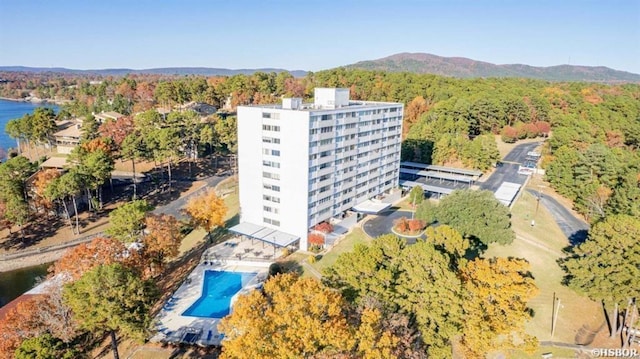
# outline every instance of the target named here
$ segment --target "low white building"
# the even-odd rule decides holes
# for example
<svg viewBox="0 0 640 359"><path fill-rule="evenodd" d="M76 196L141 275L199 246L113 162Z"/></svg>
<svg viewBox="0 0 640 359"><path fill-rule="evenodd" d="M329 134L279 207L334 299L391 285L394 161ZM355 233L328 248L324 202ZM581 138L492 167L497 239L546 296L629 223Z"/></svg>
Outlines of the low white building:
<svg viewBox="0 0 640 359"><path fill-rule="evenodd" d="M355 206L371 209L387 207L366 202L398 187L403 110L402 103L361 101L349 100L349 89L315 88L314 103L303 103L301 98L284 98L281 105L238 106L238 157L241 223L233 231L280 246L286 246L299 239L300 249L307 249L307 236L312 226L335 217L340 217Z"/></svg>

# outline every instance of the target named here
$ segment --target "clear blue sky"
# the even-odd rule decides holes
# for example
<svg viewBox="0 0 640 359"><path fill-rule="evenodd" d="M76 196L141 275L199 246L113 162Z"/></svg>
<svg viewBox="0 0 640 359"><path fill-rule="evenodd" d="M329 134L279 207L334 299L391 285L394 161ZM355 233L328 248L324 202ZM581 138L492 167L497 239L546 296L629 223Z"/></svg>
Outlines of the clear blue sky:
<svg viewBox="0 0 640 359"><path fill-rule="evenodd" d="M442 56L460 56L499 64L522 63L537 66L549 66L561 64L598 65L640 73L640 0L571 1L567 0L529 1L522 0L504 1L419 1L385 0L353 1L279 0L273 1L219 0L62 0L0 0L0 65L16 65L86 69L109 68L141 68L198 66L232 68L274 67L315 71L403 52L424 52Z"/></svg>

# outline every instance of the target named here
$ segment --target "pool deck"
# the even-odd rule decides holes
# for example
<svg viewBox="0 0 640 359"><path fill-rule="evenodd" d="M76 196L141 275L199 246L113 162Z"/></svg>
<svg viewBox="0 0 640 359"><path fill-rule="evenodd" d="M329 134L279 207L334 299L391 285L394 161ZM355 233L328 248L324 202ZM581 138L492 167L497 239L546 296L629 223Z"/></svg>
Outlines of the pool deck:
<svg viewBox="0 0 640 359"><path fill-rule="evenodd" d="M220 318L213 318L186 316L181 315L201 297L205 271L210 270L236 272L253 272L257 274L237 293L231 298L231 308L239 295L243 295L257 288L261 287L267 276L269 267L272 261L250 255L248 249L260 245L247 240L243 241L236 239L218 245L207 250L203 256L201 262L188 276L172 296L165 304L154 320L155 329L157 333L150 340L154 342L183 343L197 344L203 346L219 346L223 338L217 328Z"/></svg>

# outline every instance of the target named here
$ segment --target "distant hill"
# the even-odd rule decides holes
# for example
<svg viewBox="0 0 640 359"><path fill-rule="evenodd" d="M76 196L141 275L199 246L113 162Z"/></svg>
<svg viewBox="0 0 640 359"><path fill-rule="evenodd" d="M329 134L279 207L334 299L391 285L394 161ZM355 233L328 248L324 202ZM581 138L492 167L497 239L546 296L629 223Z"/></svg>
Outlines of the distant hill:
<svg viewBox="0 0 640 359"><path fill-rule="evenodd" d="M267 73L274 72L278 73L283 72L289 72L295 77L301 77L305 76L307 72L302 70L295 70L291 71L283 69L271 68L249 69L232 69L199 67L176 67L162 68L142 69L138 70L134 69L109 69L79 70L55 67L55 68L34 67L14 66L0 66L0 71L15 72L48 73L55 73L85 75L122 76L129 74L148 74L171 75L192 75L215 76L231 76L239 74L251 75L256 72L263 72Z"/></svg>
<svg viewBox="0 0 640 359"><path fill-rule="evenodd" d="M427 73L431 74L462 78L493 77L515 77L539 79L553 81L579 81L612 83L617 82L640 82L640 75L628 72L616 70L601 66L594 67L588 66L562 65L547 67L537 67L519 64L500 65L459 57L444 57L423 53L402 53L375 60L358 62L344 67L351 68L397 72Z"/></svg>

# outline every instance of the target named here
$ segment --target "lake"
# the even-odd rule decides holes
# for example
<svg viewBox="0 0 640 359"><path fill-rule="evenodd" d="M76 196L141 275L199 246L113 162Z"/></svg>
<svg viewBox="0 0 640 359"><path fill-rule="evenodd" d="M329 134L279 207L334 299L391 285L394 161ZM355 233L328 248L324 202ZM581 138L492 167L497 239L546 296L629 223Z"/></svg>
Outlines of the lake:
<svg viewBox="0 0 640 359"><path fill-rule="evenodd" d="M53 263L47 263L39 265L6 272L0 272L0 307L1 307L31 289L37 284L39 283L39 278L46 276L48 267Z"/></svg>
<svg viewBox="0 0 640 359"><path fill-rule="evenodd" d="M36 103L15 101L1 100L0 98L0 154L5 152L12 148L17 147L16 140L8 136L5 131L6 124L12 119L19 118L25 115L25 114L33 112L34 109L38 107L52 107L57 113L59 109L57 105L46 103ZM4 156L0 155L0 159L4 159Z"/></svg>

